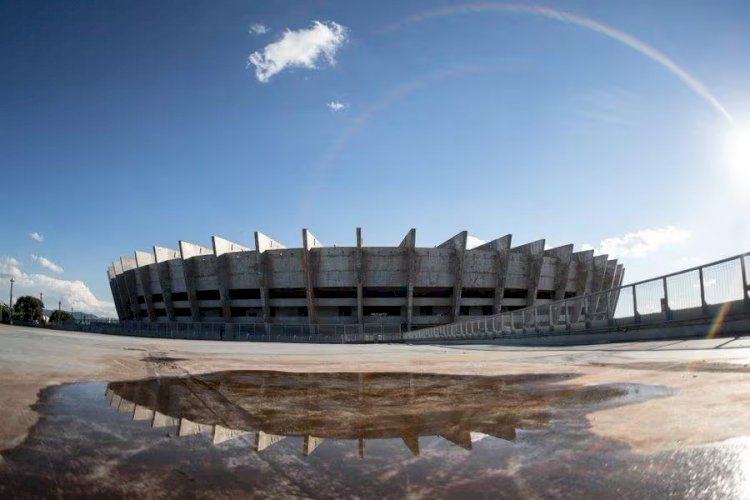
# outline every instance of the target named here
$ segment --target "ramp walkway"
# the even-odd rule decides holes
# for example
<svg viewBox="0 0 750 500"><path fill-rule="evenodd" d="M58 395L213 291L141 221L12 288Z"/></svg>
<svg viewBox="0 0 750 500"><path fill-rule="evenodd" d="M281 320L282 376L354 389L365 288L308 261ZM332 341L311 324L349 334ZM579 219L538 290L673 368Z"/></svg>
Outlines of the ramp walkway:
<svg viewBox="0 0 750 500"><path fill-rule="evenodd" d="M750 251L721 260L612 289L545 303L481 318L407 332L403 334L404 341L414 343L483 343L559 345L678 338L709 337L750 334L750 287L747 270L750 265Z"/></svg>

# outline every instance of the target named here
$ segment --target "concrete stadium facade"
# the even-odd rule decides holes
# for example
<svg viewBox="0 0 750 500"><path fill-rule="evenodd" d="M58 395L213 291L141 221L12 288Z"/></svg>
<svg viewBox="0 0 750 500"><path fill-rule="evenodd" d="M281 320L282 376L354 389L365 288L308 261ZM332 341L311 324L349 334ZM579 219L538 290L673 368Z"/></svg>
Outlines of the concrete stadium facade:
<svg viewBox="0 0 750 500"><path fill-rule="evenodd" d="M148 322L214 322L264 324L267 330L272 325L362 325L377 324L407 330L471 319L620 286L624 275L623 266L605 255L595 256L593 250L574 252L572 244L545 250L545 239L513 247L510 234L473 248L467 248L468 233L463 231L434 248L416 247L416 229L411 229L397 247L367 247L362 244L362 230L357 228L355 247L326 247L306 229L302 229L302 247L289 248L259 232L255 232L255 250L215 236L211 248L180 240L178 250L155 246L152 252L136 251L133 257L122 257L109 267L108 276L118 316L122 320L138 320Z"/></svg>

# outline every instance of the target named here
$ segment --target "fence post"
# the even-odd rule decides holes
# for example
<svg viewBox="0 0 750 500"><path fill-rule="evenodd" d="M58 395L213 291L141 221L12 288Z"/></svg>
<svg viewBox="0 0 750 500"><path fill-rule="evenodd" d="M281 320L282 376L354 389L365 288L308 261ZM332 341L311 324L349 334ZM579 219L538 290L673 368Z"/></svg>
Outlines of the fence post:
<svg viewBox="0 0 750 500"><path fill-rule="evenodd" d="M703 272L703 267L699 267L699 278L700 292L701 306L703 314L707 314L708 306L705 297L704 279Z"/></svg>
<svg viewBox="0 0 750 500"><path fill-rule="evenodd" d="M551 303L548 306L548 318L549 330L550 332L554 332L553 318L553 307Z"/></svg>
<svg viewBox="0 0 750 500"><path fill-rule="evenodd" d="M742 283L742 292L744 307L746 310L750 310L750 297L748 297L747 270L746 271L745 256L740 256L741 273Z"/></svg>
<svg viewBox="0 0 750 500"><path fill-rule="evenodd" d="M634 312L633 311L634 317L634 323L640 323L640 315L638 311L637 304L637 298L636 287L634 284L632 287L633 308Z"/></svg>
<svg viewBox="0 0 750 500"><path fill-rule="evenodd" d="M663 277L662 280L664 296L664 306L665 320L672 320L671 310L669 304L667 281L666 277Z"/></svg>

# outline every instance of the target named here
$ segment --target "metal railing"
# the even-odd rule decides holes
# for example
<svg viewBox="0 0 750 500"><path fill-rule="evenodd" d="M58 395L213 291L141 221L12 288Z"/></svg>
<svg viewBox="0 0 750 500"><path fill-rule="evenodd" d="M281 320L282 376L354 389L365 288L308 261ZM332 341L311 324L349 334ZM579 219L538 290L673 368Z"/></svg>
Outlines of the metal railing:
<svg viewBox="0 0 750 500"><path fill-rule="evenodd" d="M469 340L565 334L573 332L602 331L681 321L714 319L719 313L726 317L741 314L750 314L750 301L747 269L750 265L750 252L707 264L612 289L489 316L482 318L422 329L404 333L404 340Z"/></svg>
<svg viewBox="0 0 750 500"><path fill-rule="evenodd" d="M300 324L296 325L282 324L205 322L174 322L154 323L139 321L89 321L52 324L47 326L56 329L141 337L204 340L249 341L272 342L356 343L402 342L404 338L399 325L373 324Z"/></svg>

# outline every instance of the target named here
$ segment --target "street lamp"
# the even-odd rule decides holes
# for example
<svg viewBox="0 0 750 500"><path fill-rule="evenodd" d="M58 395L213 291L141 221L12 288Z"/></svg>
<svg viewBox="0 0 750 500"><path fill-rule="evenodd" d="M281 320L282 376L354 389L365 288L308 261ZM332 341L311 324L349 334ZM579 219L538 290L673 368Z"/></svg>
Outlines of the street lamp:
<svg viewBox="0 0 750 500"><path fill-rule="evenodd" d="M13 312L13 288L14 280L12 277L10 280L10 291L9 312L9 324L13 325L13 320L12 316Z"/></svg>

